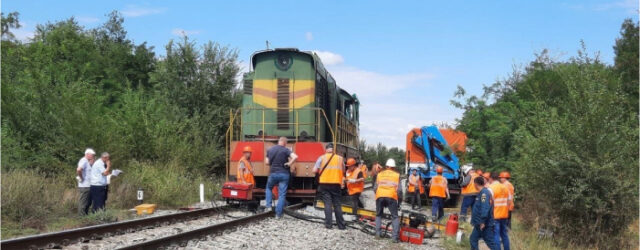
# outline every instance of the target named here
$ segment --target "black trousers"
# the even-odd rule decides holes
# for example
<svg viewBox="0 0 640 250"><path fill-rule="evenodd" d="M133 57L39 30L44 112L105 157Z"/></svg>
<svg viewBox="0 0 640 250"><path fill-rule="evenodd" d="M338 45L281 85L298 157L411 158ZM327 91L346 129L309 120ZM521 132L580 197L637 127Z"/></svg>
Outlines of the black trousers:
<svg viewBox="0 0 640 250"><path fill-rule="evenodd" d="M324 204L325 220L325 228L332 228L333 221L332 210L335 213L336 221L338 228L342 229L346 228L345 225L342 210L341 203L342 189L339 184L319 184L318 191L320 194Z"/></svg>
<svg viewBox="0 0 640 250"><path fill-rule="evenodd" d="M95 212L104 209L106 200L106 190L107 192L106 186L93 186L93 184L90 188L90 193L92 205L92 211Z"/></svg>
<svg viewBox="0 0 640 250"><path fill-rule="evenodd" d="M361 193L355 193L357 194L350 195L351 199L351 203L353 214L356 215L359 208L364 208L364 206L360 199Z"/></svg>

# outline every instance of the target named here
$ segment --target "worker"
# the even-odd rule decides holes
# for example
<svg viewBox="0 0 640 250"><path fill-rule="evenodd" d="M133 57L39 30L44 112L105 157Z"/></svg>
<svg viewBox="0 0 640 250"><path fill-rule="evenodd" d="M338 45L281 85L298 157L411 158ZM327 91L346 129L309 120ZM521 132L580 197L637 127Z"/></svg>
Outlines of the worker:
<svg viewBox="0 0 640 250"><path fill-rule="evenodd" d="M479 250L478 241L481 237L490 250L500 249L495 246L493 210L493 203L491 191L486 187L484 178L474 178L473 183L469 184L474 186L477 190L480 190L476 196L476 199L472 206L471 225L474 227L469 239L472 250Z"/></svg>
<svg viewBox="0 0 640 250"><path fill-rule="evenodd" d="M273 210L272 203L272 198L273 194L272 190L276 185L278 188L278 200L275 209L275 213L277 220L283 217L283 209L285 204L288 185L291 174L296 169L291 167L298 157L296 154L286 147L288 139L285 137L280 137L277 144L267 150L267 157L265 157L265 164L270 166L270 173L268 177L265 192L265 198L267 209Z"/></svg>
<svg viewBox="0 0 640 250"><path fill-rule="evenodd" d="M373 165L372 166L372 179L373 183L376 183L376 178L377 174L383 170L385 169L380 165L378 161L374 161Z"/></svg>
<svg viewBox="0 0 640 250"><path fill-rule="evenodd" d="M487 186L487 187L492 183L491 178L491 173L489 172L484 172L482 175L485 180L485 186Z"/></svg>
<svg viewBox="0 0 640 250"><path fill-rule="evenodd" d="M408 186L408 190L409 195L412 199L411 198L412 209L414 210L418 209L419 210L421 206L421 200L420 195L424 193L424 190L422 178L418 175L417 170L418 169L412 169L412 173L409 177Z"/></svg>
<svg viewBox="0 0 640 250"><path fill-rule="evenodd" d="M107 183L106 176L110 175L111 168L110 155L106 152L101 153L101 158L94 162L95 163L91 166L90 187L90 191L92 207L92 211L96 212L99 210L103 210L105 206L107 191Z"/></svg>
<svg viewBox="0 0 640 250"><path fill-rule="evenodd" d="M253 150L250 146L245 146L243 149L243 155L239 161L236 175L238 183L251 184L255 187L255 182L253 168L250 161Z"/></svg>
<svg viewBox="0 0 640 250"><path fill-rule="evenodd" d="M76 171L77 175L78 187L79 194L78 211L79 215L87 215L89 209L91 205L90 186L91 166L94 162L95 152L92 148L87 148L84 153L84 157L79 160Z"/></svg>
<svg viewBox="0 0 640 250"><path fill-rule="evenodd" d="M395 160L390 158L385 164L387 168L378 173L376 181L374 185L374 189L376 201L376 238L380 239L381 231L381 220L385 207L389 210L392 220L392 225L393 229L392 234L392 241L397 244L399 237L398 239L400 224L400 220L398 216L398 212L402 199L402 188L400 184L400 175L396 170Z"/></svg>
<svg viewBox="0 0 640 250"><path fill-rule="evenodd" d="M475 171L478 176L483 176L483 171L480 169L476 169Z"/></svg>
<svg viewBox="0 0 640 250"><path fill-rule="evenodd" d="M432 198L432 221L434 222L440 220L444 215L444 203L445 199L448 200L450 196L448 188L448 183L446 179L442 176L443 172L443 167L436 164L436 171L437 175L433 177L430 181L430 186L429 197Z"/></svg>
<svg viewBox="0 0 640 250"><path fill-rule="evenodd" d="M364 161L362 160L359 161L359 162L361 170L361 172L363 175L363 177L364 179L368 178L369 174L368 173L368 168Z"/></svg>
<svg viewBox="0 0 640 250"><path fill-rule="evenodd" d="M476 199L476 195L480 191L475 188L474 179L478 177L475 170L474 172L471 168L467 168L464 172L464 177L462 183L462 187L463 187L461 192L463 197L460 213L460 221L466 221L467 215L467 210L472 207Z"/></svg>
<svg viewBox="0 0 640 250"><path fill-rule="evenodd" d="M342 189L344 185L343 179L344 175L344 162L342 157L333 152L333 143L328 143L325 148L325 154L320 156L317 160L313 170L319 177L319 185L317 191L320 195L324 203L325 223L325 228L332 229L332 209L335 214L336 222L339 230L345 230L346 228L343 217L341 203Z"/></svg>
<svg viewBox="0 0 640 250"><path fill-rule="evenodd" d="M345 180L347 184L348 193L351 199L352 203L352 214L357 215L358 208L363 208L364 206L360 199L361 194L364 190L364 180L365 182L364 174L361 168L357 164L356 160L352 158L348 158L346 166L347 166L346 178Z"/></svg>
<svg viewBox="0 0 640 250"><path fill-rule="evenodd" d="M509 195L510 195L512 201L509 206L509 209L507 222L507 226L510 230L511 226L511 220L512 212L514 209L515 191L514 187L510 181L509 182L510 177L510 173L506 171L500 173L500 182L506 186L509 191Z"/></svg>
<svg viewBox="0 0 640 250"><path fill-rule="evenodd" d="M506 226L508 215L508 208L511 202L511 198L509 196L509 192L507 187L499 182L499 174L495 172L491 174L491 180L492 182L489 187L492 193L494 202L493 215L495 221L494 234L495 243L500 250L501 242L504 250L510 250L510 245Z"/></svg>

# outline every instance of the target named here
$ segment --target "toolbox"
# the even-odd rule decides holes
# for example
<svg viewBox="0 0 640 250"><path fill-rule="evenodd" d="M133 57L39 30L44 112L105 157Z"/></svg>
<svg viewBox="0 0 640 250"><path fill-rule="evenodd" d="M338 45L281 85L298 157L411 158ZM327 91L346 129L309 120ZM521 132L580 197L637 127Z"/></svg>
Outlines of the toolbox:
<svg viewBox="0 0 640 250"><path fill-rule="evenodd" d="M142 204L135 207L137 214L138 215L149 214L153 214L158 205L155 204Z"/></svg>
<svg viewBox="0 0 640 250"><path fill-rule="evenodd" d="M224 182L222 189L222 197L226 199L237 200L253 200L252 194L253 184L248 184L233 182Z"/></svg>
<svg viewBox="0 0 640 250"><path fill-rule="evenodd" d="M400 240L403 242L409 242L413 244L417 244L420 245L423 243L424 235L424 230L414 228L406 227L401 227L399 232L400 236Z"/></svg>

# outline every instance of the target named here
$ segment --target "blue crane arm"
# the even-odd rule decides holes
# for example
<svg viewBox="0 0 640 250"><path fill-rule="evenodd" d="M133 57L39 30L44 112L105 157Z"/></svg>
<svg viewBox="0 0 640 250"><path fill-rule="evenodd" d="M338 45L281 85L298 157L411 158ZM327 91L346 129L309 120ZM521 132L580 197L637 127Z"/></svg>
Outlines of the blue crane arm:
<svg viewBox="0 0 640 250"><path fill-rule="evenodd" d="M427 170L420 173L423 178L430 178L436 175L434 164L438 164L444 167L444 171L443 176L450 180L457 180L460 176L460 167L458 159L452 151L450 147L436 126L426 126L421 128L421 135L417 135L412 138L412 143L424 152L427 159L425 163ZM448 150L448 154L444 152Z"/></svg>

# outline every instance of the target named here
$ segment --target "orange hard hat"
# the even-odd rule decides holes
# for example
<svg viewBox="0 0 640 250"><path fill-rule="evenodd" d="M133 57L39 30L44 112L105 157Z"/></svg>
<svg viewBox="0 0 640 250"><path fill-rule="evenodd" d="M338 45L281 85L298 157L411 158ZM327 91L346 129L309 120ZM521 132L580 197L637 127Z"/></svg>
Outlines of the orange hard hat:
<svg viewBox="0 0 640 250"><path fill-rule="evenodd" d="M485 172L484 174L483 172L483 177L486 179L490 179L490 172Z"/></svg>
<svg viewBox="0 0 640 250"><path fill-rule="evenodd" d="M483 175L483 171L481 169L477 169L476 172L478 175Z"/></svg>
<svg viewBox="0 0 640 250"><path fill-rule="evenodd" d="M499 178L510 178L510 176L509 172L505 171L504 171L499 174Z"/></svg>
<svg viewBox="0 0 640 250"><path fill-rule="evenodd" d="M246 152L251 152L251 154L253 150L252 149L250 146L245 146L243 149L243 153Z"/></svg>
<svg viewBox="0 0 640 250"><path fill-rule="evenodd" d="M351 166L356 165L356 160L353 158L348 158L347 163L346 161L346 166Z"/></svg>
<svg viewBox="0 0 640 250"><path fill-rule="evenodd" d="M440 174L443 173L443 168L441 166L437 166L436 171L436 172Z"/></svg>

